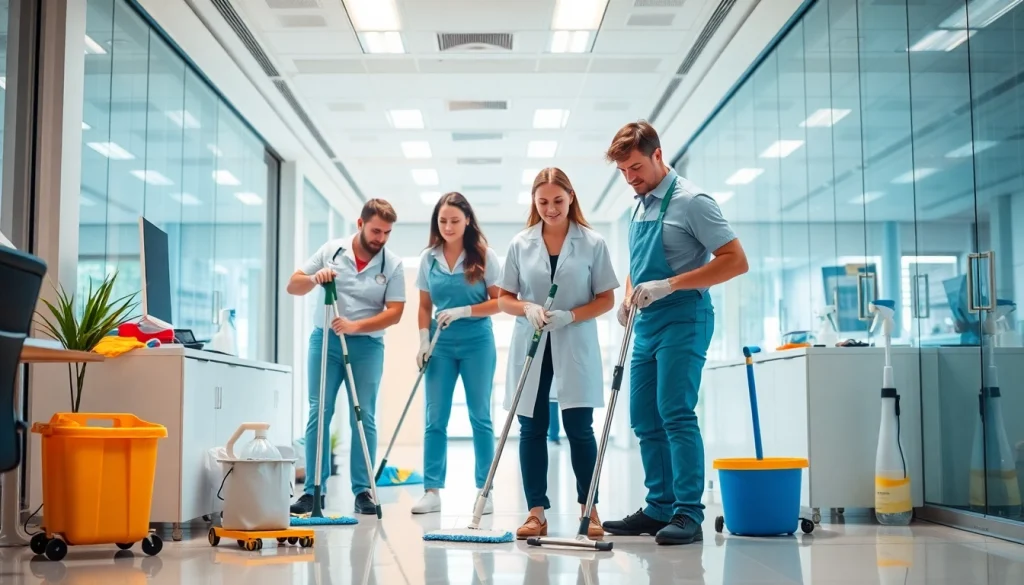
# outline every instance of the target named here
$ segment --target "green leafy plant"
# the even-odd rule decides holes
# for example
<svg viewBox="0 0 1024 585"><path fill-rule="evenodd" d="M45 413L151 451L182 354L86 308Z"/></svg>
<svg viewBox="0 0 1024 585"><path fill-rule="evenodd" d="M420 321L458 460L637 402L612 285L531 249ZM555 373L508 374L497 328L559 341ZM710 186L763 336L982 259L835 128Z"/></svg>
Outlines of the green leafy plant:
<svg viewBox="0 0 1024 585"><path fill-rule="evenodd" d="M94 289L91 281L80 319L75 316L76 301L74 295L68 295L63 286L55 287L58 296L56 304L43 299L50 316L36 311L41 320L36 322L48 336L58 341L68 350L92 351L102 339L127 321L137 306L136 299L138 292L111 301L111 296L117 276L116 271L105 278L98 288ZM72 412L79 412L84 384L87 364L68 364Z"/></svg>

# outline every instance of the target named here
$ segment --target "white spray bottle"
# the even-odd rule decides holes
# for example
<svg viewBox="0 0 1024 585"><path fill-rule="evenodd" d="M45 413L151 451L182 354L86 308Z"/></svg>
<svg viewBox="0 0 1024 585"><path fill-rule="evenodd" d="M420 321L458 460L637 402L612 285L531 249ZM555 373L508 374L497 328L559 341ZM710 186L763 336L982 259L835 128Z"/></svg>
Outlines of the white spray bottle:
<svg viewBox="0 0 1024 585"><path fill-rule="evenodd" d="M891 339L895 326L895 302L890 300L877 300L870 306L875 315L872 331L882 328L885 339L885 363L881 393L881 417L876 457L875 480L875 513L877 521L884 525L909 525L913 515L910 477L901 438L899 397L894 380L891 358Z"/></svg>
<svg viewBox="0 0 1024 585"><path fill-rule="evenodd" d="M209 347L211 350L230 355L237 355L237 345L234 318L235 320L235 309L222 309L220 312L220 328L211 340Z"/></svg>
<svg viewBox="0 0 1024 585"><path fill-rule="evenodd" d="M828 347L835 347L839 340L838 338L837 327L838 318L836 305L828 305L818 312L819 328L816 337L816 343Z"/></svg>

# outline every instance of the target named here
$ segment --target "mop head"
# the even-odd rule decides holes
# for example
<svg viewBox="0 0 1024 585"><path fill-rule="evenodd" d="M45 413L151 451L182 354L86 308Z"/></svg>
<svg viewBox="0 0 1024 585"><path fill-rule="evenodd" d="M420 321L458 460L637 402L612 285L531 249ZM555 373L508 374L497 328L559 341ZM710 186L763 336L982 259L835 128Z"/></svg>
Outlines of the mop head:
<svg viewBox="0 0 1024 585"><path fill-rule="evenodd" d="M448 529L435 531L424 534L423 539L429 541L463 542L472 543L509 543L514 541L513 533L506 531L479 529L463 528L461 529Z"/></svg>
<svg viewBox="0 0 1024 585"><path fill-rule="evenodd" d="M411 469L402 469L392 466L385 467L381 476L377 483L378 487L390 486L422 484L424 480L423 475Z"/></svg>
<svg viewBox="0 0 1024 585"><path fill-rule="evenodd" d="M354 518L346 516L315 517L307 516L291 516L290 525L294 527L320 526L341 525L354 525L359 522Z"/></svg>

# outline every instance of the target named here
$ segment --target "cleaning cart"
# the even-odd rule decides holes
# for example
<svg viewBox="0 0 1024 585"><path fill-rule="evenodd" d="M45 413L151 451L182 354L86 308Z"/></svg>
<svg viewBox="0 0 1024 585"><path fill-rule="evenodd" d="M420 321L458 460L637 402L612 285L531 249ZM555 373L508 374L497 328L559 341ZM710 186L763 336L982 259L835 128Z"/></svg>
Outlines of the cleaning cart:
<svg viewBox="0 0 1024 585"><path fill-rule="evenodd" d="M41 434L44 531L33 536L30 543L32 552L58 562L66 556L69 545L116 544L121 550L129 550L139 540L144 554L155 557L162 549L162 540L150 530L150 515L156 466L158 440L167 437L166 427L146 422L131 414L89 413L57 413L46 423L33 424L32 433ZM109 421L112 426L95 426L100 421Z"/></svg>
<svg viewBox="0 0 1024 585"><path fill-rule="evenodd" d="M773 536L794 533L798 525L805 534L814 531L814 522L808 519L799 518L801 489L803 469L808 467L808 460L800 458L765 458L763 455L753 367L753 354L760 353L760 347L751 346L742 348L746 363L749 398L751 409L756 458L716 459L712 466L719 471L724 515L716 518L715 528L720 534L726 526L731 534L746 536Z"/></svg>

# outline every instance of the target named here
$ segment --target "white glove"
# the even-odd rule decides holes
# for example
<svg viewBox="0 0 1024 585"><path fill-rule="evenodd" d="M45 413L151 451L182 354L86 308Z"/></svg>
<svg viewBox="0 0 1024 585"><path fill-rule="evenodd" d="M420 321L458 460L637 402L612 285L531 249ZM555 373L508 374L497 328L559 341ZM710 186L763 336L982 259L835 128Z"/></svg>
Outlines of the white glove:
<svg viewBox="0 0 1024 585"><path fill-rule="evenodd" d="M574 322L575 318L574 314L570 311L562 310L555 310L547 313L548 323L544 328L545 331L554 331Z"/></svg>
<svg viewBox="0 0 1024 585"><path fill-rule="evenodd" d="M630 310L628 302L629 302L629 298L623 300L619 307L617 314L617 318L618 322L621 326L626 327L628 323L629 312Z"/></svg>
<svg viewBox="0 0 1024 585"><path fill-rule="evenodd" d="M443 310L437 313L436 319L439 327L444 329L454 321L471 316L471 306L462 306Z"/></svg>
<svg viewBox="0 0 1024 585"><path fill-rule="evenodd" d="M429 349L430 342L429 329L420 329L419 331L420 345L417 354L416 360L418 369L422 369L423 365L426 360Z"/></svg>
<svg viewBox="0 0 1024 585"><path fill-rule="evenodd" d="M639 285L634 288L632 298L632 303L636 304L637 308L642 310L657 301L667 296L673 291L669 281L666 279L646 282Z"/></svg>
<svg viewBox="0 0 1024 585"><path fill-rule="evenodd" d="M532 303L526 303L524 309L525 316L534 329L543 329L547 323L548 319L543 307Z"/></svg>

